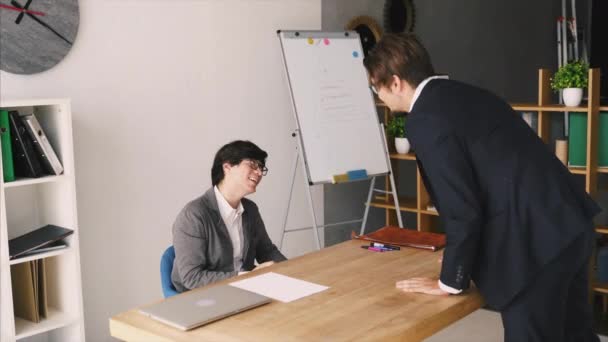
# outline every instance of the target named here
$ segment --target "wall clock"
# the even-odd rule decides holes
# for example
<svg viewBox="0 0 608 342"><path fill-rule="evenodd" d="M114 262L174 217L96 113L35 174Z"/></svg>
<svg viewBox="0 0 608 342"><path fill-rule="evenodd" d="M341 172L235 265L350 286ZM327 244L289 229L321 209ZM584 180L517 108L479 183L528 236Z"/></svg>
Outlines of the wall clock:
<svg viewBox="0 0 608 342"><path fill-rule="evenodd" d="M42 72L51 68L61 61L68 53L73 45L79 28L79 11L78 0L0 0L0 70L16 74L32 74Z"/></svg>

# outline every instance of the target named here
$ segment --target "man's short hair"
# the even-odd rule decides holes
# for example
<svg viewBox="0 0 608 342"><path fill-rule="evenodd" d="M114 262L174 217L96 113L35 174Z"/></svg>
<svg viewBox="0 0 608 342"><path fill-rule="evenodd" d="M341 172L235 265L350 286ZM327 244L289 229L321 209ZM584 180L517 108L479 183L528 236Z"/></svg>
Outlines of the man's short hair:
<svg viewBox="0 0 608 342"><path fill-rule="evenodd" d="M244 159L256 160L265 166L265 162L268 155L266 152L250 141L237 140L229 143L221 147L216 153L211 171L212 185L215 186L219 184L224 178L223 164L227 162L231 165L238 165Z"/></svg>
<svg viewBox="0 0 608 342"><path fill-rule="evenodd" d="M385 34L382 38L375 46L364 60L364 64L368 71L369 76L376 87L387 87L391 84L393 75L397 76L401 79L407 81L412 87L416 87L425 79L435 74L430 57L427 51L414 34L410 33L398 33L396 34Z"/></svg>

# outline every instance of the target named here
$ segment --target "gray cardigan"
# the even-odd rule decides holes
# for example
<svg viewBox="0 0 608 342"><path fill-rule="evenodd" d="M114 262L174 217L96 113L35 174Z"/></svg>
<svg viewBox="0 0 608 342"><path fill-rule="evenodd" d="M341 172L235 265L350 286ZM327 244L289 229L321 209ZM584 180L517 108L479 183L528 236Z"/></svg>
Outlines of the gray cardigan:
<svg viewBox="0 0 608 342"><path fill-rule="evenodd" d="M178 215L173 226L173 244L176 256L174 262L172 273L172 281L177 290L181 292L237 275L238 271L234 269L232 243L227 229L221 217L214 191L213 186L201 196L188 203ZM267 233L257 206L253 201L244 198L241 200L244 210L242 215L243 237L243 270L250 270L254 268L254 259L260 263L268 261L277 262L287 260L272 242Z"/></svg>

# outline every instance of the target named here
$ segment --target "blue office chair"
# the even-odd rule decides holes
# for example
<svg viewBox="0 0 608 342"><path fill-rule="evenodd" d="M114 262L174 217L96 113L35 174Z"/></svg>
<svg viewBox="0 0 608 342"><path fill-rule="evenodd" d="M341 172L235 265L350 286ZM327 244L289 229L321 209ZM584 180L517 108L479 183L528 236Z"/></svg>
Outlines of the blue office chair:
<svg viewBox="0 0 608 342"><path fill-rule="evenodd" d="M175 251L173 246L169 246L164 252L161 257L160 267L161 285L164 297L167 298L176 295L178 293L171 280L171 275L173 267L173 263L175 258Z"/></svg>

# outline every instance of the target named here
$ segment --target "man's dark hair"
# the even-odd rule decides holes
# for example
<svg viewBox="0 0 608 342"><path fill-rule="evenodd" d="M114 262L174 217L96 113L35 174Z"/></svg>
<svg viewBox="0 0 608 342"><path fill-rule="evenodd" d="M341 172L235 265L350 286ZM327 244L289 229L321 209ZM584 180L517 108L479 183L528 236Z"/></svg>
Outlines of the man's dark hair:
<svg viewBox="0 0 608 342"><path fill-rule="evenodd" d="M264 166L268 154L253 143L249 141L237 140L238 141L233 141L225 145L219 149L215 156L211 171L212 185L215 186L219 184L224 178L223 164L227 162L231 165L238 165L243 159L249 159L259 161Z"/></svg>
<svg viewBox="0 0 608 342"><path fill-rule="evenodd" d="M430 57L427 51L414 34L410 33L400 33L396 34L385 34L382 38L375 46L364 60L364 64L376 88L390 86L392 80L392 76L395 75L409 83L412 87L416 87L425 79L435 74Z"/></svg>

